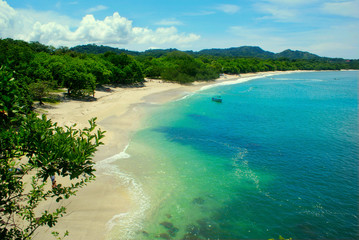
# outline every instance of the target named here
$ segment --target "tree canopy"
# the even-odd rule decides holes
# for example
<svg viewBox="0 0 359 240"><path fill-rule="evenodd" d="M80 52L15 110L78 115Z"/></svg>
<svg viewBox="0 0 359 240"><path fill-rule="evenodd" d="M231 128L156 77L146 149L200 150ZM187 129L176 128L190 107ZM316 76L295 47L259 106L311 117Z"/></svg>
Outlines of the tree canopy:
<svg viewBox="0 0 359 240"><path fill-rule="evenodd" d="M72 51L67 48L58 48L48 47L39 43L28 43L20 40L4 39L0 41L0 66L7 65L14 73L18 80L27 86L32 85L31 89L36 91L33 95L39 99L39 88L47 86L53 89L60 88L67 88L68 96L81 96L92 95L98 85L107 84L134 84L141 83L144 79L144 75L142 69L142 65L133 57L126 54L119 54L112 52L107 52L103 54L97 55L79 53Z"/></svg>
<svg viewBox="0 0 359 240"><path fill-rule="evenodd" d="M111 84L131 85L143 82L145 77L150 78L159 78L169 81L183 83L187 83L200 80L205 81L217 78L221 73L234 74L253 72L299 70L324 70L359 69L359 60L349 60L321 57L307 52L287 50L277 54L262 50L261 48L248 46L236 48L222 49L208 49L197 52L189 51L183 52L176 49L157 50L149 50L142 52L131 51L103 46L89 45L78 46L71 49L65 47L57 48L43 45L37 42L28 43L23 41L10 39L0 39L0 65L7 64L16 74L17 79L27 85L37 82L30 88L36 92L32 94L40 99L38 91L46 86L53 88L67 88L69 96L88 95L93 95L95 89L98 85Z"/></svg>

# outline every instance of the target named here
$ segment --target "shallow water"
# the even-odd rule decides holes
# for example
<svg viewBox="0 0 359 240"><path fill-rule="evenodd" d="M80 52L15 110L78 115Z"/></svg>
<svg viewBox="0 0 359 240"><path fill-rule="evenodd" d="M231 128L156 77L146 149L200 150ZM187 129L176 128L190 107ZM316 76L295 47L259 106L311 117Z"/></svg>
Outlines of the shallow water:
<svg viewBox="0 0 359 240"><path fill-rule="evenodd" d="M261 239L276 238L280 235L300 239L358 239L358 148L358 71L340 72L317 72L276 75L243 83L206 89L181 100L169 103L155 110L146 121L146 127L135 135L126 151L128 155L115 161L117 170L128 175L127 184L139 190L134 191L133 199L137 199L136 211L120 217L113 228L118 235L113 239L244 239ZM223 103L211 102L212 95L222 95Z"/></svg>

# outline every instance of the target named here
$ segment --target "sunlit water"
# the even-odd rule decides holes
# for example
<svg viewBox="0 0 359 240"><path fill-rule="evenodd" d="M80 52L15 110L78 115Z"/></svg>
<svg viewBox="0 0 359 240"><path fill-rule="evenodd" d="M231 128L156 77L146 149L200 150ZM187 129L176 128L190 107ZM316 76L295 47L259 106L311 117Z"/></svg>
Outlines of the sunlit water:
<svg viewBox="0 0 359 240"><path fill-rule="evenodd" d="M112 239L261 239L276 238L280 235L297 239L358 239L358 198L358 71L341 72L317 72L276 75L239 84L220 86L204 90L181 100L157 107L146 121L146 128L135 135L125 153L112 159L117 170L122 174L119 179L125 187L133 188L133 197L136 201L133 212L114 217ZM213 95L221 95L224 103L217 103L210 100Z"/></svg>

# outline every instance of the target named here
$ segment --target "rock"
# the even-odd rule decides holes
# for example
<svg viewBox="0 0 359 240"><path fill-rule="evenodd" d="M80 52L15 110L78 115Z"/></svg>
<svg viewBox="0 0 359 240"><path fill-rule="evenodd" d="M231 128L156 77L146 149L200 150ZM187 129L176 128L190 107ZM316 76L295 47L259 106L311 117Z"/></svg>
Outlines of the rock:
<svg viewBox="0 0 359 240"><path fill-rule="evenodd" d="M198 226L194 225L190 224L192 225L188 225L186 229L186 232L192 235L199 235L200 230Z"/></svg>
<svg viewBox="0 0 359 240"><path fill-rule="evenodd" d="M203 198L199 197L198 198L194 198L192 202L192 203L196 204L203 205L205 201L204 200Z"/></svg>
<svg viewBox="0 0 359 240"><path fill-rule="evenodd" d="M165 222L167 221L160 223L160 225L161 225L168 229L172 228L175 226L170 222Z"/></svg>
<svg viewBox="0 0 359 240"><path fill-rule="evenodd" d="M177 233L179 230L178 228L174 227L170 229L168 229L169 234L173 237L175 237Z"/></svg>
<svg viewBox="0 0 359 240"><path fill-rule="evenodd" d="M170 234L165 233L161 233L158 237L164 239L169 240L172 238L168 235Z"/></svg>
<svg viewBox="0 0 359 240"><path fill-rule="evenodd" d="M182 239L183 240L200 240L200 238L196 235L192 235L194 234L187 233L187 235L186 233Z"/></svg>
<svg viewBox="0 0 359 240"><path fill-rule="evenodd" d="M167 229L170 236L175 237L177 232L180 230L174 226L171 222L166 222L166 221L159 224L163 226Z"/></svg>
<svg viewBox="0 0 359 240"><path fill-rule="evenodd" d="M210 220L206 219L202 219L197 221L198 225L199 223L199 235L209 239L216 239L220 237L221 235L218 228L214 226Z"/></svg>

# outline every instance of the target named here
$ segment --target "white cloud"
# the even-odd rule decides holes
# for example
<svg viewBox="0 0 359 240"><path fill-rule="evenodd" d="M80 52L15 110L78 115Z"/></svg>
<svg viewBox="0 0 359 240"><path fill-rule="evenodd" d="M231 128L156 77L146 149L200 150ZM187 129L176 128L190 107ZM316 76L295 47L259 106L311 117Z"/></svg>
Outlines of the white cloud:
<svg viewBox="0 0 359 240"><path fill-rule="evenodd" d="M99 5L97 6L96 6L86 10L87 13L92 13L105 10L109 8L108 7L103 5Z"/></svg>
<svg viewBox="0 0 359 240"><path fill-rule="evenodd" d="M314 31L306 35L311 41L307 47L308 51L312 51L324 56L333 57L337 57L358 59L359 55L359 48L358 44L359 34L358 28L359 24L359 21L357 21L352 23L344 25L337 25L329 26L320 30Z"/></svg>
<svg viewBox="0 0 359 240"><path fill-rule="evenodd" d="M345 25L347 26L339 25L327 26L326 28L320 29L293 32L283 31L277 28L253 28L241 26L233 26L229 29L229 33L235 36L237 43L231 43L232 46L242 46L244 45L259 46L266 50L278 53L286 49L308 51L321 56L330 57L337 57L358 59L359 53L359 47L356 40L359 39L359 32L358 30L359 22L354 23Z"/></svg>
<svg viewBox="0 0 359 240"><path fill-rule="evenodd" d="M118 13L114 13L113 16L106 17L103 21L95 19L93 15L86 15L82 20L79 26L76 31L71 33L74 40L79 41L102 42L114 44L117 43L124 44L131 40L132 28L132 21L120 16Z"/></svg>
<svg viewBox="0 0 359 240"><path fill-rule="evenodd" d="M94 43L115 46L121 46L131 44L148 45L148 47L154 44L165 44L169 43L173 46L181 46L190 43L199 39L199 35L193 34L179 33L175 26L158 28L154 30L140 27L135 27L131 20L121 16L116 11L112 16L108 16L103 20L99 20L90 14L86 15L81 21L76 21L64 16L60 16L51 12L38 12L31 10L16 10L11 7L4 1L0 0L0 37L4 38L8 37L30 41L38 41L42 43L57 46L72 46L80 44Z"/></svg>
<svg viewBox="0 0 359 240"><path fill-rule="evenodd" d="M258 0L253 5L255 10L264 15L256 19L273 20L279 22L293 22L297 23L299 22L303 22L314 16L317 16L319 12L318 6L323 2L327 2L329 0L313 0L309 1L301 0Z"/></svg>
<svg viewBox="0 0 359 240"><path fill-rule="evenodd" d="M71 18L67 16L61 15L53 11L44 11L40 12L30 9L32 10L26 9L17 9L16 12L16 16L14 17L14 21L21 21L25 22L27 26L31 27L35 22L41 22L39 23L45 24L51 22L57 22L62 24L63 25L69 26L73 27L78 25L80 21Z"/></svg>
<svg viewBox="0 0 359 240"><path fill-rule="evenodd" d="M328 2L323 4L322 9L325 13L342 16L349 17L359 18L359 0L352 0L354 1L334 2Z"/></svg>
<svg viewBox="0 0 359 240"><path fill-rule="evenodd" d="M272 19L281 22L305 22L308 18L312 19L319 16L324 13L333 15L349 17L359 18L359 0L314 0L310 1L296 0L260 0L254 5L257 11L261 12L266 15L258 19Z"/></svg>
<svg viewBox="0 0 359 240"><path fill-rule="evenodd" d="M256 6L257 10L264 13L265 14L270 14L259 18L262 19L273 19L282 22L295 22L299 21L300 11L296 10L298 9L283 7L285 6L280 6L269 4L263 4L257 3Z"/></svg>
<svg viewBox="0 0 359 240"><path fill-rule="evenodd" d="M4 31L8 26L12 26L14 23L13 21L14 17L16 14L15 10L8 5L7 2L1 1L0 2L0 31Z"/></svg>
<svg viewBox="0 0 359 240"><path fill-rule="evenodd" d="M184 24L180 21L172 18L170 19L164 19L156 23L156 25L169 26L177 26L182 25Z"/></svg>
<svg viewBox="0 0 359 240"><path fill-rule="evenodd" d="M286 37L282 36L282 34L279 30L272 28L253 28L241 26L233 26L229 28L229 33L234 35L238 37L240 43L236 45L243 46L241 45L259 46L266 50L275 51L280 51L277 49L282 49L286 45L288 41Z"/></svg>
<svg viewBox="0 0 359 240"><path fill-rule="evenodd" d="M318 1L318 0L305 1L301 0L264 0L264 2L266 2L277 5L282 6L298 6L312 4Z"/></svg>
<svg viewBox="0 0 359 240"><path fill-rule="evenodd" d="M189 12L184 14L184 15L189 16L203 16L212 15L216 13L215 11L200 11L198 12Z"/></svg>
<svg viewBox="0 0 359 240"><path fill-rule="evenodd" d="M334 42L330 42L326 41L326 42L311 44L313 45L308 46L307 51L311 52L315 52L317 54L321 56L328 57L333 57L337 58L338 57L347 58L352 56L348 56L348 54L343 55L343 52L348 52L358 50L353 46L347 45L346 43ZM357 58L358 55L352 57L353 58Z"/></svg>
<svg viewBox="0 0 359 240"><path fill-rule="evenodd" d="M169 42L171 43L175 43L183 45L197 40L201 37L200 36L195 34L191 34L187 35L183 34L179 34L176 28L174 27L170 27L168 28L159 28L154 31L149 29L141 28L134 28L135 41L141 44L147 43L158 44L164 44Z"/></svg>
<svg viewBox="0 0 359 240"><path fill-rule="evenodd" d="M221 4L216 7L216 9L221 11L225 13L232 14L233 14L239 11L240 9L240 7L236 5L230 4Z"/></svg>

